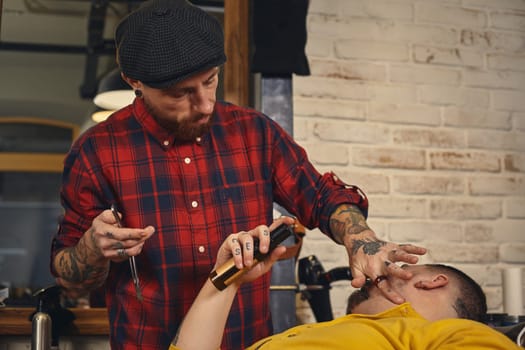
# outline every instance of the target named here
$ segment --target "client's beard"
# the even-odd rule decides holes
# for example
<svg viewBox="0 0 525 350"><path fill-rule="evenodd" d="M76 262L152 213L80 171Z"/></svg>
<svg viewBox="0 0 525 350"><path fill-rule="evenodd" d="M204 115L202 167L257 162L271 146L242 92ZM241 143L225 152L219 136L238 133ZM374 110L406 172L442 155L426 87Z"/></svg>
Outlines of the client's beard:
<svg viewBox="0 0 525 350"><path fill-rule="evenodd" d="M207 123L195 126L195 123L201 119L208 116L200 114L193 117L193 118L181 121L172 121L165 118L159 118L158 115L150 106L146 105L149 112L161 126L170 132L174 136L176 141L192 141L210 131L213 118L213 115L211 115Z"/></svg>
<svg viewBox="0 0 525 350"><path fill-rule="evenodd" d="M352 310L360 304L365 301L369 299L368 287L366 285L361 288L353 292L348 299L346 314L348 314L352 313Z"/></svg>

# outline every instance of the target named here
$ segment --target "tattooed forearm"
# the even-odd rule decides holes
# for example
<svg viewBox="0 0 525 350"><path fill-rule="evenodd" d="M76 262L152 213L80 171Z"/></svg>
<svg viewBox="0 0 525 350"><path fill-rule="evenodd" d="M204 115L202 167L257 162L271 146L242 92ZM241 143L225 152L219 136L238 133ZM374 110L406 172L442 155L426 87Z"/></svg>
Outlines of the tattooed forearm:
<svg viewBox="0 0 525 350"><path fill-rule="evenodd" d="M352 250L352 254L355 254L361 247L363 248L363 252L367 255L374 255L379 251L382 246L386 245L386 242L382 241L360 240L355 240L354 242L353 240Z"/></svg>
<svg viewBox="0 0 525 350"><path fill-rule="evenodd" d="M345 235L356 235L364 231L369 229L364 216L360 210L355 205L341 205L331 217L330 222L330 228L333 236L338 242L343 243Z"/></svg>
<svg viewBox="0 0 525 350"><path fill-rule="evenodd" d="M109 262L104 259L101 252L95 248L94 239L94 233L91 229L75 246L67 248L60 252L57 256L55 267L60 277L64 280L72 284L81 285L87 290L95 288L101 285L105 280L109 271ZM89 240L90 245L85 241Z"/></svg>
<svg viewBox="0 0 525 350"><path fill-rule="evenodd" d="M59 256L57 267L57 270L62 278L67 281L73 283L80 283L86 286L86 288L95 287L101 284L107 276L109 270L109 266L106 262L104 265L96 265L88 261L85 252L81 252L78 246L76 247L66 248Z"/></svg>

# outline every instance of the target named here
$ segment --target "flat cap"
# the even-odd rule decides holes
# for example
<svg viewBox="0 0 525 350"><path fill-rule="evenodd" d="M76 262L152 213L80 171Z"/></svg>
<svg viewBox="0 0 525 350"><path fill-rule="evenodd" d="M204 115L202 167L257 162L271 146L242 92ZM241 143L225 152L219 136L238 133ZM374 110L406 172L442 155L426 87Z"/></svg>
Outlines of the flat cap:
<svg viewBox="0 0 525 350"><path fill-rule="evenodd" d="M126 16L117 26L115 36L117 51L117 61L122 72L131 79L136 79L153 88L166 88L189 77L194 74L213 67L222 65L226 60L224 49L224 36L222 26L216 18L185 0L153 0L146 2Z"/></svg>

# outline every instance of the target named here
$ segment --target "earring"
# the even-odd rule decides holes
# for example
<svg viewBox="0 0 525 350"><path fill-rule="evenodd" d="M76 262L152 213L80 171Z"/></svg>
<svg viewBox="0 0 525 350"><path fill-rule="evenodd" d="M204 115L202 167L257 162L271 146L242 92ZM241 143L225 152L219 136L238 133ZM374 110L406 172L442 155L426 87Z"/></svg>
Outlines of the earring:
<svg viewBox="0 0 525 350"><path fill-rule="evenodd" d="M139 98L142 98L143 95L141 90L140 89L136 89L135 91L134 89L135 96Z"/></svg>

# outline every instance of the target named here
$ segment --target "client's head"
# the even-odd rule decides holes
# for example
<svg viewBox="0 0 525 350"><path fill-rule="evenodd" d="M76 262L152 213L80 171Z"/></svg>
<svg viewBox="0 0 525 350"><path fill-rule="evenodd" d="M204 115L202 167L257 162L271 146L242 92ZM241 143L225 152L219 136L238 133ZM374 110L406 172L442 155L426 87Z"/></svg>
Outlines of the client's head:
<svg viewBox="0 0 525 350"><path fill-rule="evenodd" d="M401 267L413 273L412 278L408 280L392 277L388 279L392 289L404 297L406 301L411 303L415 310L427 319L432 320L447 318L463 318L481 321L487 311L486 298L480 286L470 277L463 272L453 267L439 264L429 264L425 265L405 265ZM369 283L364 287L353 293L348 299L347 313L356 313L373 314L384 311L394 305L384 296L378 288Z"/></svg>

